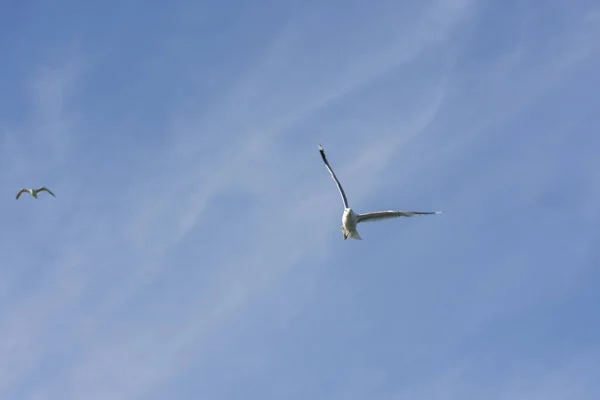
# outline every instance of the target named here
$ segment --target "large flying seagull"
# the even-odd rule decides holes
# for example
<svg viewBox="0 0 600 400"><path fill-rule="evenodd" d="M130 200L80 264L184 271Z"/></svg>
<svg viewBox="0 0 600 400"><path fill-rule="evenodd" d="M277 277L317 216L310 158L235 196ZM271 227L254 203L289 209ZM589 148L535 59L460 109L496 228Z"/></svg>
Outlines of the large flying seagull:
<svg viewBox="0 0 600 400"><path fill-rule="evenodd" d="M319 144L319 150L322 158L327 168L336 184L342 198L344 206L344 212L342 218L342 224L341 229L343 233L344 241L349 237L358 240L363 240L356 229L358 223L374 221L399 217L411 217L417 215L422 215L441 214L441 211L431 212L422 212L395 210L388 210L371 212L360 214L355 213L349 206L345 193L341 185L334 172L330 166L326 157L323 147Z"/></svg>

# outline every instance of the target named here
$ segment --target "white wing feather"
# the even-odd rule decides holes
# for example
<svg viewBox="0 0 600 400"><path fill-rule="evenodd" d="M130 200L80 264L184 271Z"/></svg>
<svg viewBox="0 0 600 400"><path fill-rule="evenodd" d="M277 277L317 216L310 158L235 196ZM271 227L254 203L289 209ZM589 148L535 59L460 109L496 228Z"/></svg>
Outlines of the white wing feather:
<svg viewBox="0 0 600 400"><path fill-rule="evenodd" d="M325 164L337 187L342 199L344 206L344 208L349 208L348 203L346 195L342 187L342 186L333 170L329 164L329 163L326 157L323 147L319 144L319 149L322 159Z"/></svg>
<svg viewBox="0 0 600 400"><path fill-rule="evenodd" d="M369 222L400 217L410 217L418 215L426 215L441 214L441 211L431 212L417 212L413 211L391 210L386 210L384 211L378 211L359 214L357 218L357 223L364 222Z"/></svg>

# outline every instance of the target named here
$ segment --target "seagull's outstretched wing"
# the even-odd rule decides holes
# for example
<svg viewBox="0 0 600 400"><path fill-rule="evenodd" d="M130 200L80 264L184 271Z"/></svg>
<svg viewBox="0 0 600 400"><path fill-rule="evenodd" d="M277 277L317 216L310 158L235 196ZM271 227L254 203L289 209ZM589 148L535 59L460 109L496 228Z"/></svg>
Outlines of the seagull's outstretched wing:
<svg viewBox="0 0 600 400"><path fill-rule="evenodd" d="M319 150L322 158L327 168L335 182L337 186L343 201L344 205L345 208L349 208L348 206L348 202L344 191L341 185L332 169L329 164L324 151L323 147L319 144Z"/></svg>
<svg viewBox="0 0 600 400"><path fill-rule="evenodd" d="M362 214L358 214L357 223L364 222L368 222L399 217L411 217L417 215L424 215L441 214L441 211L431 212L416 212L412 211L392 210L387 210L383 211L379 211L366 213Z"/></svg>
<svg viewBox="0 0 600 400"><path fill-rule="evenodd" d="M37 192L45 191L47 192L54 197L56 197L54 193L46 187L44 186L43 186L38 189L37 188Z"/></svg>
<svg viewBox="0 0 600 400"><path fill-rule="evenodd" d="M21 194L29 192L28 191L28 190L24 188L20 189L16 196L17 201L21 195Z"/></svg>

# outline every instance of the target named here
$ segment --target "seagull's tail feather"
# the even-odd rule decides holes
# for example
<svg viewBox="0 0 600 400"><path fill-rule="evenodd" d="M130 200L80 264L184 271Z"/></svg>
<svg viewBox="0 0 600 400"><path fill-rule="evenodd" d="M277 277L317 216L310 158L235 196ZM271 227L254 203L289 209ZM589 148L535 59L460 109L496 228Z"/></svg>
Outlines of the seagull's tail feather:
<svg viewBox="0 0 600 400"><path fill-rule="evenodd" d="M356 240L362 240L362 238L358 232L356 231L354 232L352 232L348 235L352 238Z"/></svg>

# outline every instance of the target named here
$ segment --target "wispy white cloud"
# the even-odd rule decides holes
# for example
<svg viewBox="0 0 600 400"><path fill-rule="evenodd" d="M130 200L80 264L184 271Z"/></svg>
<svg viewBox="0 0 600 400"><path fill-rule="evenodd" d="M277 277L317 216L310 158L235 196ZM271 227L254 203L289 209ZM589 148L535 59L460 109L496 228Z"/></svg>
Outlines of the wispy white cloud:
<svg viewBox="0 0 600 400"><path fill-rule="evenodd" d="M158 207L157 203L170 204L173 193L188 193L187 199L196 212L184 213L183 231L189 228L194 220L208 200L207 193L217 192L227 185L242 186L248 190L256 186L260 179L246 176L252 170L238 173L249 164L255 165L255 160L268 159L275 147L268 143L286 132L334 99L349 93L393 68L410 61L426 48L442 43L468 10L461 2L457 5L440 2L422 10L418 19L405 29L416 26L416 30L408 38L402 37L383 44L376 40L377 34L370 43L363 37L363 46L355 51L351 37L327 42L327 37L315 36L314 30L325 25L318 25L307 31L304 23L291 25L273 47L247 77L230 89L223 104L213 109L189 126L175 121L178 131L174 135L181 139L162 166L166 167L169 176L180 176L179 180L170 178L171 187L161 199L158 195L148 200ZM308 76L303 76L302 69L292 67L317 58L318 50L313 47L317 44L336 55L335 57L319 58L331 64L328 68L311 68ZM384 28L378 27L376 17L362 29L384 29L391 33L396 25L389 21ZM207 143L205 138L197 140L198 132L211 133L215 136L212 143ZM433 31L421 27L432 20L438 22ZM263 164L263 168L254 173L261 176L269 173ZM135 225L140 231L146 231L142 222L138 221ZM180 238L183 233L172 234L163 231L164 235ZM200 171L191 176L183 172L191 170ZM165 236L158 241L166 244ZM235 135L247 131L246 135ZM388 150L396 147L387 145ZM343 49L336 48L343 43Z"/></svg>
<svg viewBox="0 0 600 400"><path fill-rule="evenodd" d="M268 140L273 140L273 134L285 126L269 128L271 116L288 113L287 121L300 121L310 110L322 107L326 102L349 92L401 62L405 62L418 53L421 43L413 44L409 53L396 55L389 49L376 49L375 53L388 54L378 63L371 61L370 66L350 65L344 69L349 75L330 88L320 89L331 77L315 75L317 80L306 87L307 91L291 97L281 111L268 109L269 100L285 94L288 90L268 82L274 73L284 73L287 67L273 71L262 66L246 82L268 93L265 100L257 102L258 111L249 118L242 118L229 128L226 115L237 115L238 110L224 106L206 121L177 135L185 140L187 149L194 149L194 131L215 132L224 121L229 132L242 131L262 117L267 123L264 135L254 133L251 139L240 138L208 161L197 158L187 159L175 150L162 157L147 156L158 160L158 166L165 169L151 180L140 180L124 197L131 201L131 214L121 228L141 239L136 241L139 250L158 258L159 267L169 268L168 254L195 225L195 221L212 198L240 186L254 196L263 196L265 189L273 190L272 182L280 182L270 170L275 164L258 164L253 160L268 159ZM287 221L294 216L294 228L301 232L312 232L304 238L315 244L325 236L315 232L321 213L313 209L302 218L293 204L302 200L302 195L308 192L308 178L302 178L289 194L281 193L269 203L269 212L235 215L242 205L232 210L231 219L222 222L232 232L230 242L234 244L241 239L244 250L241 254L219 255L226 261L218 264L221 271L212 278L206 276L211 284L198 284L200 291L207 290L209 294L182 306L185 310L179 318L169 322L173 328L166 337L150 333L147 341L140 338L139 329L155 327L154 320L136 320L130 326L131 334L115 335L105 332L99 336L88 338L94 345L77 366L78 373L73 376L75 394L93 392L99 397L133 396L139 390L144 391L159 381L159 377L174 373L176 366L165 361L179 354L193 342L199 341L205 330L213 330L247 303L249 297L274 280L301 257L303 253L293 252L288 256L286 248L297 241L295 234L271 244L281 249L265 258L263 247L253 248L252 243L261 243L287 228L275 221ZM133 270L143 269L154 262L146 257L134 258L140 265L132 265L119 276L123 281L140 275ZM195 309L206 311L201 323L182 317ZM106 370L108 365L120 365L136 376L124 375L122 369ZM224 220L224 215L200 221L213 227L216 220ZM259 185L260 192L243 182L259 182L266 179L267 184ZM271 51L267 57L272 60L286 55ZM115 283L109 292L125 287L131 290L131 286ZM150 362L143 357L151 347L154 355ZM105 284L109 283L105 274L93 273ZM329 189L332 183L325 179L320 186ZM313 101L313 97L320 92L324 101ZM423 125L418 116L414 130ZM432 117L431 111L425 111L424 120ZM433 111L440 102L434 99ZM305 58L312 58L308 48ZM114 242L108 238L107 248ZM172 208L176 200L180 206ZM414 41L422 40L416 34ZM231 281L232 275L240 278ZM379 163L385 158L378 156ZM331 210L339 209L332 204Z"/></svg>
<svg viewBox="0 0 600 400"><path fill-rule="evenodd" d="M476 368L477 360L464 360L456 365L444 370L434 377L425 381L409 384L389 398L399 399L408 397L416 399L442 398L483 397L494 399L553 399L551 400L578 398L591 399L598 395L598 390L593 381L593 371L597 368L598 356L596 348L592 348L583 353L579 353L551 365L534 362L526 362L508 371L496 370L497 376L503 376L505 380L505 385L500 386L491 379L484 376Z"/></svg>
<svg viewBox="0 0 600 400"><path fill-rule="evenodd" d="M294 388L306 398L398 393L398 385L414 375L384 354L377 362L364 346L373 341L367 334L388 327L393 336L382 336L379 344L417 364L419 380L428 384L442 368L425 368L438 350L446 359L492 322L522 307L536 308L544 299L559 299L575 287L561 284L560 264L546 268L552 281L527 291L541 257L520 246L478 268L485 254L466 257L472 247L489 245L488 252L497 252L489 232L499 182L517 191L513 203L505 203L504 211L540 196L556 184L541 168L528 170L535 184L517 178L530 153L508 153L515 158L510 169L502 170L505 159L474 155L501 141L498 129L512 124L561 87L561 81L598 56L596 45L581 39L596 34L594 22L547 38L554 51L523 38L506 54L471 63L460 40L481 11L470 1L436 1L415 5L384 4L380 10L359 1L341 9L337 3L302 6L242 76L233 75L220 96L197 108L177 102L161 117L149 115L145 121L114 120L110 130L85 124L94 111L81 92L99 70L80 68L87 54L33 77L34 102L27 122L4 132L5 186L17 187L35 179L53 180L58 198L18 201L6 195L0 204L12 213L2 234L7 263L1 266L5 305L2 312L0 387L5 396L27 398L156 398L190 389L179 398L236 397L235 382L245 382L253 394L272 388L277 396L290 398ZM356 208L391 204L424 204L452 210L441 218L368 227L370 239L359 244L342 241L338 231L341 207L336 189L318 157L316 143L324 144ZM339 378L297 354L322 345L324 354L347 353L334 334L355 338L358 364L338 365ZM462 371L441 378L439 397L460 398ZM137 142L131 135L150 130L156 124L170 128L154 145ZM181 31L168 39L189 53L195 47ZM567 132L562 129L544 149L554 156ZM402 330L377 309L387 304L385 314L403 316ZM317 373L331 376L330 384L317 389ZM569 278L575 286L588 268L581 267ZM153 74L139 75L134 87L142 87ZM432 393L425 388L408 387L409 393ZM301 388L295 369L302 378L315 380ZM401 251L402 267L392 260ZM258 387L270 376L276 383ZM408 377L394 383L402 370ZM513 143L531 145L534 138ZM128 151L114 151L119 142ZM332 331L315 335L324 326ZM467 171L478 163L486 167ZM546 154L532 153L541 161Z"/></svg>

